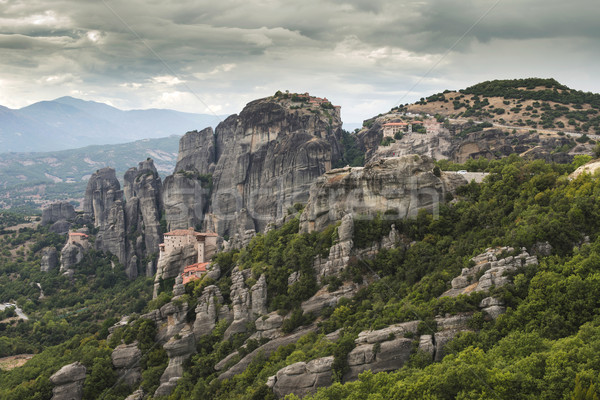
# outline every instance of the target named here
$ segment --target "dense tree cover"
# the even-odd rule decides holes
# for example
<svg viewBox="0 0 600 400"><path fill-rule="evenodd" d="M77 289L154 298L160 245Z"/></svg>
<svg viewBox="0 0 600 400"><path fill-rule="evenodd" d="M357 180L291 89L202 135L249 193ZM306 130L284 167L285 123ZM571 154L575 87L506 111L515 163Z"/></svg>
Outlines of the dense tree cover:
<svg viewBox="0 0 600 400"><path fill-rule="evenodd" d="M441 207L438 218L421 211L415 220L399 220L393 212L356 220L354 238L356 247L366 247L388 234L393 225L400 231L405 245L379 252L374 260L355 260L341 278L361 282L366 276L376 280L352 299L342 299L334 309L327 310L318 322L319 333L310 335L270 356L257 358L244 373L224 382L213 380L214 371L207 367L228 353L214 354L226 343L213 339L213 348L195 356L191 371L197 371L195 365L204 365L203 374L187 375L171 398L178 399L200 396L221 399L269 398L270 393L264 385L266 378L285 365L328 355L335 355L334 370L338 381L347 367L345 359L358 332L367 329L379 329L394 323L418 319L423 321L419 333L434 333L436 315L468 311L475 312L471 325L478 331L461 335L449 348L450 355L441 363L432 364L417 354L405 368L393 374L364 374L358 383L336 384L316 395L320 399L357 398L436 398L563 398L573 393L594 398L600 365L595 361L600 329L600 277L600 213L597 205L600 183L597 178L587 175L571 181L565 176L579 165L549 165L540 161L526 162L514 156L503 160L475 160L481 169L491 173L482 186L472 183L461 189L452 203ZM495 321L487 319L476 307L486 294L481 293L455 298L439 297L448 287L448 282L469 264L469 259L490 246L531 247L539 241L548 241L554 248L552 256L541 258L540 267L525 267L513 275L513 283L491 292L507 304L508 312ZM299 239L294 227L288 226L286 231L272 231L280 244L277 251L261 237L243 251L244 267L265 270L265 260L279 260L291 238ZM340 329L342 337L335 343L324 343L322 335ZM272 286L271 300L284 292L282 287ZM301 313L294 311L290 323L301 321ZM241 260L239 253L230 257L231 265ZM307 349L297 350L303 343L312 343ZM326 284L336 284L331 278Z"/></svg>
<svg viewBox="0 0 600 400"><path fill-rule="evenodd" d="M334 355L334 378L339 381L347 367L346 358L359 331L411 320L422 320L418 334L435 333L434 316L472 311L471 332L461 334L447 348L448 356L434 365L417 353L403 369L393 373L365 374L355 383L339 382L315 395L316 399L411 398L469 399L482 398L521 399L596 398L600 368L600 178L584 174L572 180L567 177L585 159L578 159L571 165L547 164L541 161L527 162L515 156L500 160L473 160L464 165L438 165L491 172L482 184L471 183L458 190L450 204L441 205L436 216L421 211L414 220L402 220L392 211L355 220L354 241L357 248L366 248L389 233L392 226L400 232L401 242L393 249L380 251L373 260L354 258L340 279L327 279L324 283L334 288L343 281L372 282L351 299L341 299L335 307L326 310L316 321L298 308L299 303L313 294L319 287L312 272L312 261L316 255L326 255L337 238L336 225L318 233L299 234L298 218L292 215L283 227L255 237L244 250L220 253L216 258L224 274L218 281L198 281L188 285L184 299L192 304L207 284L217 284L227 299L233 266L253 271L246 284L251 285L263 274L267 275L269 311L278 310L289 317L286 332L314 322L319 330L269 355L258 355L243 373L223 382L216 379L215 364L238 349L233 364L263 343L248 339L255 328L223 341L227 323L221 320L211 334L203 337L170 399L206 398L223 399L273 399L265 380L287 364ZM123 399L129 389L120 387L107 365L108 351L122 340L127 343L138 340L143 348L143 387L151 393L166 365L165 351L151 343L154 326L148 321L138 321L119 331L106 343L106 330L119 315L106 312L104 324L75 319L68 321L84 328L74 338L46 348L23 368L0 375L0 398L37 398L47 398L50 388L46 378L63 364L84 358L91 369L89 384L86 380L86 396ZM512 274L512 283L490 291L505 302L508 312L492 321L478 309L479 302L490 294L480 293L455 298L439 297L463 268L471 265L470 258L491 246L533 247L537 242L547 242L553 247L552 255L540 257L540 265L524 267ZM101 272L87 282L99 293L116 295L102 284ZM93 309L92 299L70 304L72 312L86 306ZM122 313L135 311L137 303L123 299ZM34 322L17 324L28 327L25 336L37 322L43 330L43 314ZM340 339L330 343L324 335L340 329ZM298 272L299 281L289 287L287 279L291 272ZM98 270L108 261L87 260ZM119 304L108 303L104 308L119 309ZM170 299L166 293L153 306ZM136 281L121 289L136 287ZM21 256L26 265L28 253Z"/></svg>

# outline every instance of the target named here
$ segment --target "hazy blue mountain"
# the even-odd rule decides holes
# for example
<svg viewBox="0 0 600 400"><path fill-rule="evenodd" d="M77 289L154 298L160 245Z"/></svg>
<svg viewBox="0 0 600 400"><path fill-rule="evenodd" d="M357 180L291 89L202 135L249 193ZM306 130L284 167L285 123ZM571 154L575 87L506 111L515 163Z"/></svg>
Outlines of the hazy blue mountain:
<svg viewBox="0 0 600 400"><path fill-rule="evenodd" d="M100 145L93 145L81 148L57 151L28 153L24 152L14 153L0 153L0 209L21 206L25 204L34 204L38 207L49 201L58 200L79 200L83 197L89 176L98 169L108 166L115 168L120 180L126 170L149 157L153 158L158 172L164 177L173 172L178 154L179 136L173 135L165 138L147 139L122 144Z"/></svg>
<svg viewBox="0 0 600 400"><path fill-rule="evenodd" d="M69 97L62 97L51 101L44 101L16 110L0 106L0 152L20 152L53 151L93 145L122 143L149 138L159 138L175 134L180 135L188 131L217 125L224 117L204 114L185 113L171 110L157 109L123 111L106 104Z"/></svg>

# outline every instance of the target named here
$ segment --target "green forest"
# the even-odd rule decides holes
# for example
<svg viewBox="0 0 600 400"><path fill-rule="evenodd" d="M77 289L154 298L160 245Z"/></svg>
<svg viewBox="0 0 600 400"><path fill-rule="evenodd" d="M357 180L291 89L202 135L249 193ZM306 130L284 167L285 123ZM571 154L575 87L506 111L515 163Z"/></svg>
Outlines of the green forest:
<svg viewBox="0 0 600 400"><path fill-rule="evenodd" d="M403 245L379 252L374 259L354 259L341 276L322 282L333 290L343 281L372 282L352 298L344 298L318 316L303 314L298 305L320 289L310 267L313 256L326 254L337 238L337 225L312 234L299 233L298 218L301 206L289 210L291 218L281 228L256 236L244 250L219 253L214 260L225 272L235 265L252 271L250 281L264 273L268 278L268 309L289 316L283 329L287 332L314 323L319 329L269 355L256 358L244 372L224 381L216 379L215 364L247 341L253 330L222 340L227 324L222 322L197 344L197 352L186 364L185 373L168 399L274 399L266 379L290 363L334 355L335 384L319 390L313 399L597 399L600 392L600 179L588 173L571 180L568 175L586 159L565 165L523 160L515 156L499 160L474 160L464 165L438 163L442 169L465 169L491 172L482 184L470 183L451 195L435 217L423 211L413 220L400 220L391 212L368 219L355 219L354 247L365 248L389 233L393 224L400 233ZM171 300L168 289L152 302L150 278L127 281L121 267L111 268L112 257L91 251L80 265L72 282L57 272L39 272L40 248L62 245L61 238L40 229L5 234L1 236L0 284L3 288L0 301L15 301L30 316L30 320L0 325L0 354L36 353L35 357L21 368L0 372L0 399L50 399L52 387L47 377L69 362L80 361L89 369L83 392L86 399L123 399L134 390L119 382L110 363L110 353L119 343L137 340L143 352L141 386L151 394L166 365L166 353L153 342L156 326L138 316ZM424 322L421 332L435 331L434 316L474 311L469 332L464 332L448 345L446 358L435 364L416 353L402 369L391 373L363 373L357 382L342 382L348 356L360 331L418 319ZM507 304L507 312L493 321L477 308L484 294L439 297L473 257L489 247L502 246L531 249L539 242L549 242L552 254L539 257L539 266L524 267L511 275L511 283L490 292ZM217 282L206 279L189 283L181 301L188 301L192 310L203 287L214 283L226 294L231 283L231 274L224 274ZM132 315L132 323L114 333L108 341L108 328L123 315ZM263 344L257 341L249 341L237 359ZM287 276L297 270L301 279L288 287ZM325 335L340 329L340 338L332 343ZM46 297L39 300L39 290L30 283L40 282Z"/></svg>

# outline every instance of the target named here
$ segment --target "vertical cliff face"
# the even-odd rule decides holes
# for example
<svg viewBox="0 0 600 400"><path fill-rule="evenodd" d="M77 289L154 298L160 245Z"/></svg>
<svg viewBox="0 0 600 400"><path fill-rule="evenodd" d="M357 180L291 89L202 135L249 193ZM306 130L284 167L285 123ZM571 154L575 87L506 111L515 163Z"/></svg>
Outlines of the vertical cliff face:
<svg viewBox="0 0 600 400"><path fill-rule="evenodd" d="M158 252L158 246L162 240L162 233L160 227L160 221L163 207L162 200L162 183L152 159L140 162L137 168L130 168L124 175L124 192L126 203L125 211L126 215L126 222L129 238L127 259L129 275L138 269L138 263L149 277L154 273L154 261L147 261L143 266L141 262L149 256Z"/></svg>
<svg viewBox="0 0 600 400"><path fill-rule="evenodd" d="M214 230L221 235L245 237L248 231L264 231L270 223L279 223L287 214L288 208L299 202L307 202L309 185L319 176L331 168L332 163L341 157L340 141L341 121L338 113L319 105L306 102L296 103L284 98L271 97L250 102L239 115L232 115L216 127L214 138L210 129L199 132L190 132L183 137L180 143L180 154L175 174L165 180L165 210L169 229L187 228L204 219L204 228ZM206 182L207 177L202 175L210 175L213 182ZM209 198L206 189L211 188Z"/></svg>
<svg viewBox="0 0 600 400"><path fill-rule="evenodd" d="M160 222L163 207L162 200L162 184L152 160L150 159L140 163L137 168L129 168L124 177L124 186L122 191L113 168L104 168L93 174L89 180L84 201L84 212L98 230L95 243L96 249L114 254L125 267L125 271L130 278L135 278L141 268L148 275L154 274L155 261L151 260L151 255L158 252L158 245L161 241L162 237ZM144 260L148 261L142 266Z"/></svg>
<svg viewBox="0 0 600 400"><path fill-rule="evenodd" d="M112 253L117 256L119 260L122 264L127 265L127 253L125 236L126 232L126 221L124 208L123 195L119 182L116 177L115 170L111 168L104 168L97 171L91 176L87 186L84 202L84 214L91 219L98 230L95 243L96 249Z"/></svg>

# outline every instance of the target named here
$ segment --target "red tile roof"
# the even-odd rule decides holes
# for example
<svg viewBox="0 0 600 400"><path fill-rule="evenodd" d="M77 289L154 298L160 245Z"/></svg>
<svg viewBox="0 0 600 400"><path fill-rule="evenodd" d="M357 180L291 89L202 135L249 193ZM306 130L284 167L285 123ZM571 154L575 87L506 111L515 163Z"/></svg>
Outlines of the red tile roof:
<svg viewBox="0 0 600 400"><path fill-rule="evenodd" d="M75 236L88 237L88 235L83 233L77 232L69 232L69 236Z"/></svg>
<svg viewBox="0 0 600 400"><path fill-rule="evenodd" d="M208 264L211 264L208 262L204 262L206 263L197 263L189 265L184 268L184 273L186 272L195 271L206 272L206 268Z"/></svg>

